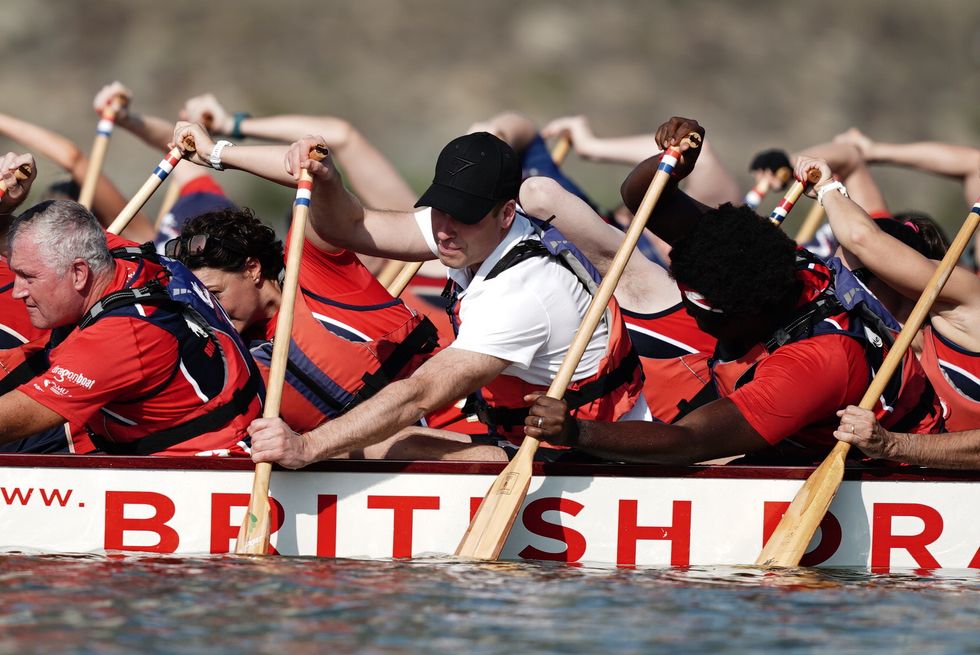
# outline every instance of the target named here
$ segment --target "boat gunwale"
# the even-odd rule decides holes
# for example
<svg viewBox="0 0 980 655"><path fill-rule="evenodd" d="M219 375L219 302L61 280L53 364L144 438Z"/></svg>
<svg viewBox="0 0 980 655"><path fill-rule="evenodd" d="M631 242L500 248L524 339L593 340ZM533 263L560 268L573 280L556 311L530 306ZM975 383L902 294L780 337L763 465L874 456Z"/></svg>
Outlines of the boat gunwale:
<svg viewBox="0 0 980 655"><path fill-rule="evenodd" d="M747 466L735 464L719 465L663 466L650 464L582 463L534 463L534 476L649 478L805 480L813 471L814 467L788 466ZM147 456L0 454L0 468L46 468L211 471L252 471L255 465L248 459L232 457L169 457ZM369 460L329 460L312 465L298 472L406 474L498 475L506 464L500 462ZM844 479L853 481L950 482L980 482L980 471L941 470L916 467L852 466L845 469ZM290 471L276 466L275 471Z"/></svg>

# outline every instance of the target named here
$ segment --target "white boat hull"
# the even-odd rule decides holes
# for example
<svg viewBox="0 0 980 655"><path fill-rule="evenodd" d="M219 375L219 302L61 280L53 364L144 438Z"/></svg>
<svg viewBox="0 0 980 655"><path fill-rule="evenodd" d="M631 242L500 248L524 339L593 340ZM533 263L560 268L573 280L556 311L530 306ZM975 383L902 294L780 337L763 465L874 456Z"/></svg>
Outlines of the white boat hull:
<svg viewBox="0 0 980 655"><path fill-rule="evenodd" d="M620 565L751 565L761 549L765 529L770 531L810 470L795 468L695 467L691 468L552 466L535 476L525 505L502 554L502 559L547 559ZM186 554L221 553L232 551L251 488L251 464L244 460L23 456L0 456L0 550L67 553L123 550ZM451 554L500 466L485 464L448 463L334 462L312 471L274 471L270 488L283 520L271 539L279 554L328 557L383 558ZM849 472L804 563L823 566L870 567L876 570L911 568L980 569L980 487L971 474L939 473L925 477L919 470Z"/></svg>

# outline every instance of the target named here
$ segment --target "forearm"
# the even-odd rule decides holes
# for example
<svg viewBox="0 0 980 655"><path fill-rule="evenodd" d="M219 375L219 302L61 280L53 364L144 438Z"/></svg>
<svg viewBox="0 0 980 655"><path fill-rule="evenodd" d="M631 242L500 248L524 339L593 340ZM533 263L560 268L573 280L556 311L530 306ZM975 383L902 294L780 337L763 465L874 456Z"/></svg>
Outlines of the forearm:
<svg viewBox="0 0 980 655"><path fill-rule="evenodd" d="M31 399L18 390L13 390L0 397L0 443L7 443L25 438L65 423L65 419L53 411Z"/></svg>
<svg viewBox="0 0 980 655"><path fill-rule="evenodd" d="M324 424L318 428L302 436L308 442L308 449L313 455L313 461L328 459L354 450L358 450L381 442L403 429L418 422L430 409L426 396L427 389L417 380L409 378L393 382L385 387L369 401L362 404L345 414Z"/></svg>
<svg viewBox="0 0 980 655"><path fill-rule="evenodd" d="M84 176L84 167L88 161L77 146L72 141L58 134L34 124L0 113L0 133L17 142L36 155L43 155L71 174L76 181L81 182Z"/></svg>
<svg viewBox="0 0 980 655"><path fill-rule="evenodd" d="M791 156L791 163L795 166L800 156L807 156L824 160L830 168L833 174L843 179L850 175L854 168L858 166L863 162L860 152L855 145L847 143L831 142L812 146L795 155Z"/></svg>
<svg viewBox="0 0 980 655"><path fill-rule="evenodd" d="M372 208L411 211L417 198L416 194L392 164L389 159L356 129L351 128L347 138L341 145L334 147L333 151L352 190L365 205Z"/></svg>
<svg viewBox="0 0 980 655"><path fill-rule="evenodd" d="M980 470L980 430L972 430L958 433L926 434L886 433L891 446L886 459L909 464L937 468Z"/></svg>
<svg viewBox="0 0 980 655"><path fill-rule="evenodd" d="M689 232L708 208L678 189L676 181L671 179L665 187L656 206L651 215L647 228L668 243L673 244ZM659 157L653 157L644 161L633 170L621 186L621 195L625 205L631 212L636 213L656 172L659 161Z"/></svg>
<svg viewBox="0 0 980 655"><path fill-rule="evenodd" d="M248 137L286 142L292 142L300 139L309 134L314 134L322 137L330 149L341 149L349 138L353 127L345 120L329 116L287 115L274 116L242 119L239 125L240 134Z"/></svg>
<svg viewBox="0 0 980 655"><path fill-rule="evenodd" d="M727 202L741 204L742 196L738 185L726 166L722 163L709 140L705 139L701 147L701 151L697 165L686 179L685 192L697 201L709 206L716 207Z"/></svg>
<svg viewBox="0 0 980 655"><path fill-rule="evenodd" d="M224 168L244 171L287 187L295 188L297 183L295 179L286 171L283 159L286 150L285 146L273 145L275 146L237 146L224 148L221 153L221 163ZM201 157L207 160L210 153L199 152Z"/></svg>
<svg viewBox="0 0 980 655"><path fill-rule="evenodd" d="M635 165L660 152L653 134L643 134L630 136L611 138L584 137L580 136L575 139L574 144L575 153L584 159L601 162Z"/></svg>
<svg viewBox="0 0 980 655"><path fill-rule="evenodd" d="M671 465L687 465L720 457L742 454L738 452L730 452L717 444L713 447L695 432L678 426L652 422L630 421L612 423L577 420L578 435L570 445L575 448L602 458L619 461Z"/></svg>
<svg viewBox="0 0 980 655"><path fill-rule="evenodd" d="M980 149L935 142L920 142L904 144L876 143L871 144L867 157L868 161L879 163L886 163L910 167L948 177L965 178L978 175L980 168Z"/></svg>
<svg viewBox="0 0 980 655"><path fill-rule="evenodd" d="M128 113L129 114L117 121L117 125L130 132L139 138L152 148L161 151L166 151L173 135L173 123L158 117Z"/></svg>

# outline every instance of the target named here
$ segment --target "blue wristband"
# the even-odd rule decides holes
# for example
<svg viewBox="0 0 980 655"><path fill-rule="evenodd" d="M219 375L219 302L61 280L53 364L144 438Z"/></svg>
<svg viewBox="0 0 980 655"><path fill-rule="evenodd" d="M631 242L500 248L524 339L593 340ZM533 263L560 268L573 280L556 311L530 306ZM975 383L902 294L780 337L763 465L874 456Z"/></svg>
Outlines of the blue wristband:
<svg viewBox="0 0 980 655"><path fill-rule="evenodd" d="M233 125L229 136L236 139L243 139L244 137L241 131L241 124L244 119L252 117L248 112L235 112L233 115Z"/></svg>

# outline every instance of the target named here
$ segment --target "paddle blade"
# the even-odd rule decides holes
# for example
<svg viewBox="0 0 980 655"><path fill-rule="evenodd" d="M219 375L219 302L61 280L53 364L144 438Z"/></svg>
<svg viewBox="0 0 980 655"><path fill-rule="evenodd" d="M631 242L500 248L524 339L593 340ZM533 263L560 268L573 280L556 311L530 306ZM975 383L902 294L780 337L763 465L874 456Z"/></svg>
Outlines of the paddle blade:
<svg viewBox="0 0 980 655"><path fill-rule="evenodd" d="M498 558L527 494L532 474L532 464L533 452L528 456L521 456L525 449L521 449L495 481L481 503L455 553L458 557L481 560L494 560Z"/></svg>
<svg viewBox="0 0 980 655"><path fill-rule="evenodd" d="M271 475L271 465L267 463L261 463L256 465L252 492L247 510L237 537L235 553L241 555L265 555L269 553L271 529L271 510L268 495L268 482ZM253 488L264 484L264 493Z"/></svg>
<svg viewBox="0 0 980 655"><path fill-rule="evenodd" d="M798 492L766 544L756 561L756 565L768 567L794 567L798 565L831 503L843 479L845 461L849 448L849 443L839 442L824 461L811 475Z"/></svg>

